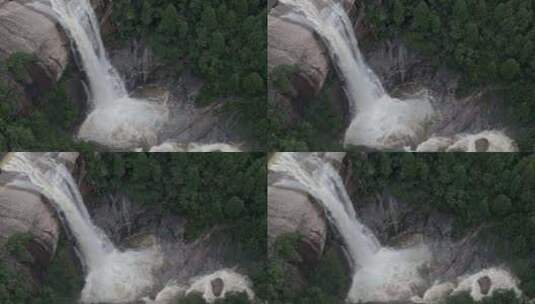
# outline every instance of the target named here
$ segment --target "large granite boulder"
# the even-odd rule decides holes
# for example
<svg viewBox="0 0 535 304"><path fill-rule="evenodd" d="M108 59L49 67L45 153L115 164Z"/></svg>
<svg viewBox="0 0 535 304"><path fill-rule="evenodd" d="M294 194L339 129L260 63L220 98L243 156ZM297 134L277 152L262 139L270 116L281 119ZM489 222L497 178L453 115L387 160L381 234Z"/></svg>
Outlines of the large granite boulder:
<svg viewBox="0 0 535 304"><path fill-rule="evenodd" d="M277 15L283 14L284 7L276 6L268 17L268 67L271 72L276 67L282 65L298 66L297 78L292 81L300 96L312 96L316 94L320 91L324 84L329 71L329 59L327 51L316 37L312 31L302 26L286 21Z"/></svg>
<svg viewBox="0 0 535 304"><path fill-rule="evenodd" d="M21 52L31 54L37 58L38 66L32 74L34 81L41 83L48 81L48 85L59 79L65 68L68 62L68 41L53 19L45 14L30 6L29 1L12 1L0 0L0 58L5 59L15 52Z"/></svg>
<svg viewBox="0 0 535 304"><path fill-rule="evenodd" d="M13 180L15 174L8 172L0 172L0 247L12 236L18 234L28 234L32 237L28 248L36 264L40 266L46 265L51 259L55 252L59 238L60 230L60 226L55 216L55 211L44 197L40 193L20 188L9 183ZM72 171L78 157L78 153L60 153L56 155L57 159L64 163Z"/></svg>
<svg viewBox="0 0 535 304"><path fill-rule="evenodd" d="M297 233L302 236L299 252L303 262L314 263L318 261L323 252L327 235L327 225L322 212L310 199L308 196L303 193L291 190L270 186L268 188L268 242L271 246L279 236L289 233Z"/></svg>
<svg viewBox="0 0 535 304"><path fill-rule="evenodd" d="M293 79L294 85L300 97L309 97L318 93L323 86L330 69L330 61L328 52L325 48L322 43L312 30L303 26L293 23L281 16L287 14L289 9L286 5L278 3L278 1L271 1L270 4L273 8L268 16L268 67L271 72L276 67L282 65L290 65L298 67L297 77ZM355 0L345 0L344 5L348 11L353 9ZM313 0L320 7L325 6L328 2L325 0Z"/></svg>

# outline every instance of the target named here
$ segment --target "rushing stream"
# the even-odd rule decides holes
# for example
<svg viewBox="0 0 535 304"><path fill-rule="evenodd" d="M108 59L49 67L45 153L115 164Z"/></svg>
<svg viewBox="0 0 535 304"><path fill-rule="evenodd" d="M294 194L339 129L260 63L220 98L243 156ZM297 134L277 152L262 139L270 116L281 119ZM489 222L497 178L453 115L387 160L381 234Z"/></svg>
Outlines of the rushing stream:
<svg viewBox="0 0 535 304"><path fill-rule="evenodd" d="M12 153L7 157L2 166L2 170L20 173L20 178L14 179L15 186L37 191L49 199L65 221L77 242L79 250L79 257L85 269L86 277L81 297L82 302L89 303L105 302L110 303L120 303L135 300L153 286L154 279L153 274L161 263L158 247L138 251L134 250L122 251L118 250L106 235L93 223L85 206L77 185L65 165L53 158L50 154Z"/></svg>
<svg viewBox="0 0 535 304"><path fill-rule="evenodd" d="M408 147L415 147L426 140L428 128L435 116L441 113L435 113L430 95L424 91L411 98L403 99L394 98L387 93L379 78L366 63L360 50L353 26L340 0L303 1L299 0L278 0L289 7L289 12L282 17L311 29L319 35L328 50L333 64L336 68L345 90L350 107L352 120L345 134L344 146L363 146L381 150L388 149L404 150ZM474 135L462 135L466 137L473 137L484 138L490 142L489 146L498 151L510 152L516 149L514 145L503 144L512 141L502 133L496 131L494 136L486 137L482 134ZM469 144L451 142L451 146L444 147L440 146L434 151L466 148ZM433 144L425 144L426 149L435 148Z"/></svg>
<svg viewBox="0 0 535 304"><path fill-rule="evenodd" d="M340 234L353 265L353 273L352 284L347 296L347 300L352 303L369 302L385 302L411 299L414 294L414 286L421 286L425 283L418 272L419 268L429 262L432 254L424 244L410 248L398 250L382 246L369 228L360 222L340 176L335 168L316 154L292 153L278 153L270 166L271 170L285 174L289 177L278 182L276 186L304 191L314 197L323 208L328 219Z"/></svg>
<svg viewBox="0 0 535 304"><path fill-rule="evenodd" d="M45 13L51 13L56 18L70 38L72 50L76 55L87 78L88 86L89 112L85 120L80 127L77 134L78 138L114 149L125 150L134 150L140 148L148 150L165 142L173 142L173 130L180 130L184 127L174 125L180 120L172 115L182 115L181 121L188 122L188 113L180 114L175 107L168 105L167 101L161 102L135 98L130 96L120 75L110 62L100 33L100 23L89 0L40 0L40 2L29 4ZM203 152L218 151L218 147L202 144L195 144ZM172 148L172 152L189 152L190 149ZM179 146L192 143L184 143L178 142L173 144Z"/></svg>
<svg viewBox="0 0 535 304"><path fill-rule="evenodd" d="M76 242L78 256L84 268L85 276L85 283L81 295L81 302L86 303L119 303L132 302L144 298L149 303L168 304L175 303L177 298L194 291L200 292L206 300L210 303L217 299L224 297L227 292L244 292L252 299L254 295L248 278L230 269L224 269L191 279L188 284L182 285L171 283L159 293L155 301L145 297L152 292L157 285L158 280L157 273L166 260L158 244L146 249L136 250L119 250L105 233L94 224L80 194L78 187L67 167L59 160L60 153L9 153L2 162L2 170L18 174L8 186L11 186L38 192L50 200L66 227L71 231ZM219 278L223 283L223 289L221 295L215 296L211 288L211 281ZM170 293L174 297L169 297L169 289L180 292Z"/></svg>
<svg viewBox="0 0 535 304"><path fill-rule="evenodd" d="M89 83L89 89L90 113L80 128L78 135L81 139L95 142L113 148L130 148L141 145L147 145L151 146L157 143L158 134L167 121L169 114L167 106L142 100L130 98L123 81L108 59L107 53L101 38L99 22L89 0L50 0L53 10L56 14L59 21L72 40L74 51L78 53Z"/></svg>

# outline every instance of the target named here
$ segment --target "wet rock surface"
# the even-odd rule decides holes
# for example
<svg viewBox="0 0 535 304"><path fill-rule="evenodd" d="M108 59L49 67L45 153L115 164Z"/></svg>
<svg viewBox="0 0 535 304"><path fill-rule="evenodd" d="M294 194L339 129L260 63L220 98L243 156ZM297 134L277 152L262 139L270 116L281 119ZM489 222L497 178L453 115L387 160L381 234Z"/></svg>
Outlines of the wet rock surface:
<svg viewBox="0 0 535 304"><path fill-rule="evenodd" d="M217 278L211 281L211 285L213 293L216 297L219 297L221 294L223 290L224 286L224 282L221 278Z"/></svg>

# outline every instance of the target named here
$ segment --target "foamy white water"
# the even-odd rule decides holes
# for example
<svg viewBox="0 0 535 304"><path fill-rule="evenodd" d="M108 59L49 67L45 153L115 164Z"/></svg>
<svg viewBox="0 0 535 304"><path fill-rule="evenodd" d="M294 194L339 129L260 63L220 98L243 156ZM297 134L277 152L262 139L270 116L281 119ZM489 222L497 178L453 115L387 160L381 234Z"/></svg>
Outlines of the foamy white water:
<svg viewBox="0 0 535 304"><path fill-rule="evenodd" d="M345 135L345 146L365 146L380 149L399 148L420 142L425 133L425 123L430 119L433 112L429 97L425 96L402 100L390 97L383 87L378 77L366 64L362 55L350 20L342 4L331 0L322 2L327 3L323 8L319 9L319 1L279 0L293 9L284 17L312 29L321 37L328 49L333 63L336 67L342 82L352 110L352 121Z"/></svg>
<svg viewBox="0 0 535 304"><path fill-rule="evenodd" d="M101 38L99 22L91 5L88 0L49 0L59 21L74 43L74 50L78 52L84 69L89 81L91 112L81 128L78 135L83 140L92 141L115 148L130 148L152 142L169 118L169 112L166 106L130 98L127 92L123 81L109 60Z"/></svg>
<svg viewBox="0 0 535 304"><path fill-rule="evenodd" d="M518 281L512 274L505 270L500 268L491 268L482 270L477 273L459 278L460 284L453 290L452 294L456 294L463 291L468 291L473 299L480 302L484 297L492 296L496 290L513 290L518 297L520 297L522 293L517 287ZM482 293L478 281L481 278L487 276L492 283L489 291L486 295Z"/></svg>
<svg viewBox="0 0 535 304"><path fill-rule="evenodd" d="M212 303L219 299L223 299L229 293L245 293L250 300L254 299L255 295L252 289L252 284L248 277L238 273L231 269L222 269L212 273L191 279L188 285L181 285L174 283L169 284L159 292L154 300L147 298L143 299L146 304L174 304L180 298L194 292L200 293L205 301L209 303ZM212 282L218 279L222 280L223 284L223 288L220 295L216 296L213 291Z"/></svg>
<svg viewBox="0 0 535 304"><path fill-rule="evenodd" d="M351 288L347 296L348 301L354 303L376 301L384 302L410 299L414 294L413 288L424 283L418 271L419 267L430 261L431 254L426 246L421 245L406 249L397 250L381 246L379 242L370 229L360 222L342 180L337 171L333 166L313 153L277 153L270 163L270 170L282 173L288 176L275 184L275 186L289 188L304 191L314 197L323 208L327 217L340 234L354 266L354 270Z"/></svg>
<svg viewBox="0 0 535 304"><path fill-rule="evenodd" d="M453 152L457 151L468 152L478 152L475 144L479 141L484 141L487 148L486 152L516 152L518 149L514 141L502 132L498 131L484 131L477 134L462 134L451 137L432 137L419 145L416 150L418 152Z"/></svg>
<svg viewBox="0 0 535 304"><path fill-rule="evenodd" d="M223 269L210 274L191 279L190 288L186 291L186 295L193 292L200 292L208 303L213 303L215 300L224 298L226 294L233 292L240 293L245 292L250 300L254 299L254 293L251 288L251 282L247 277L229 269ZM214 280L219 278L223 281L224 285L221 295L218 296L214 295L211 283Z"/></svg>
<svg viewBox="0 0 535 304"><path fill-rule="evenodd" d="M159 248L155 247L149 249L121 251L117 249L107 236L93 223L85 206L77 185L65 165L55 159L53 153L12 153L7 156L2 165L2 170L19 173L20 177L13 181L11 185L37 191L49 199L60 214L64 217L65 223L72 232L78 246L81 261L85 268L86 276L81 298L82 303L122 303L136 300L151 289L155 281L154 273L162 263Z"/></svg>
<svg viewBox="0 0 535 304"><path fill-rule="evenodd" d="M180 143L168 142L164 142L163 144L156 146L152 147L149 152L211 152L241 152L241 150L236 146L220 143L207 144L193 143L184 144Z"/></svg>

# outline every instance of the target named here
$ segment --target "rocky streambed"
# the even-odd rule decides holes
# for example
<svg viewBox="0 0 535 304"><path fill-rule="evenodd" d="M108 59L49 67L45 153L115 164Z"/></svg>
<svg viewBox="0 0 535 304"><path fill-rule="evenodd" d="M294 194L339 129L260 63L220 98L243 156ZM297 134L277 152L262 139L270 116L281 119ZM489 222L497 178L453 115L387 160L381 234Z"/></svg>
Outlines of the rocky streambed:
<svg viewBox="0 0 535 304"><path fill-rule="evenodd" d="M214 227L192 240L185 236L186 219L176 215L171 215L151 206L145 206L131 202L124 193L95 194L85 179L86 159L77 153L48 153L57 161L63 164L70 170L80 189L91 217L94 222L120 251L142 251L157 247L162 263L158 269L151 290L145 291L146 303L165 304L174 303L187 292L197 291L213 300L223 297L230 291L240 291L246 282L238 273L248 272L244 267L252 262L239 245L230 237L225 227ZM38 192L27 188L17 182L18 177L13 172L1 171L0 176L0 260L2 267L9 267L7 271L16 273L25 297L33 296L37 298L42 294L48 272L55 271L50 269L53 260L67 268L74 264L72 282L63 282L71 286L79 280L80 286L74 286L77 290L72 299L79 299L79 294L85 284L82 280L87 270L83 262L79 240L72 232L66 221L66 215L55 208L53 203ZM2 155L2 163L6 162L12 155ZM35 153L32 157L37 157L43 153ZM60 249L60 239L64 243ZM141 299L131 303L140 303ZM2 268L0 274L5 275ZM71 253L65 255L65 250Z"/></svg>
<svg viewBox="0 0 535 304"><path fill-rule="evenodd" d="M351 160L359 159L354 157L344 157L344 153L316 153L326 162L330 163L338 169L355 209L357 218L370 230L384 247L399 251L425 245L431 258L420 266L418 272L424 281L411 287L413 291L400 301L372 302L365 303L437 303L449 295L468 290L474 299L479 300L499 289L513 289L519 296L521 292L517 287L518 281L511 273L507 264L496 255L491 236L485 235L485 225L472 228L460 235L455 230L455 217L437 210L429 210L401 201L386 191L371 195L362 193L360 177L353 174ZM353 273L366 265L355 265L347 250L348 246L333 222L331 216L325 213L321 204L305 192L280 186L281 173L270 170L268 180L269 185L268 196L268 238L271 258L275 258L281 238L290 235L299 235L295 248L297 256L285 261L287 279L293 283L292 290L298 293L310 288L310 272L319 270L321 260L333 250L344 266L345 277L349 279ZM349 290L351 282L347 281L344 290L345 294ZM366 153L360 154L361 161L366 161ZM305 157L306 153L300 153L300 157ZM276 161L276 154L271 162Z"/></svg>
<svg viewBox="0 0 535 304"><path fill-rule="evenodd" d="M458 134L478 134L485 130L505 130L506 135L514 135L515 131L504 125L500 98L489 89L483 89L461 98L456 95L461 76L444 65L438 65L431 59L410 48L398 37L379 41L374 36L374 30L366 21L366 1L344 1L344 6L354 25L354 30L366 62L377 75L389 94L400 99L426 94L431 97L435 113L426 129L426 138L435 137L447 139L453 143L459 139ZM270 75L279 67L290 66L294 69L289 79L291 90L284 92L273 86L270 90L270 99L280 110L290 129L302 121L307 108L311 107L312 100L320 95L323 90L329 89L326 85L329 75L336 72L328 51L317 34L310 29L290 21L284 17L292 9L277 1L272 1L268 21L268 64ZM351 119L350 104L342 93L329 100L336 112L336 116L348 126ZM334 82L342 88L349 79L342 79L339 74ZM316 0L315 4L320 7L328 1ZM488 145L482 145L478 151L488 151ZM481 133L481 138L488 138L486 134ZM341 133L339 141L344 137Z"/></svg>
<svg viewBox="0 0 535 304"><path fill-rule="evenodd" d="M117 32L111 19L113 6L110 0L92 0L91 3L97 15L112 65L117 68L129 92L136 91L136 97L150 99L156 103L164 104L170 108L170 123L159 136L158 142L145 147L130 147L150 150L151 146L162 144L166 142L181 143L228 143L241 145L243 149L255 150L259 148L244 138L233 114L224 114L221 108L225 100L221 99L209 106L203 106L196 103L195 99L205 82L186 70L178 76L157 58L142 39L133 38L128 41L119 43L112 37ZM60 79L65 80L67 99L75 105L77 120L71 131L74 137L89 110L86 82L86 77L81 69L78 54L72 50L72 43L46 4L35 1L6 1L2 0L0 6L0 60L7 61L12 55L25 54L31 59L24 79L12 79L7 72L0 76L12 89L16 108L22 117L32 112L42 101L49 91L55 87ZM156 87L164 92L165 98L156 98L151 94L142 88L146 86Z"/></svg>

